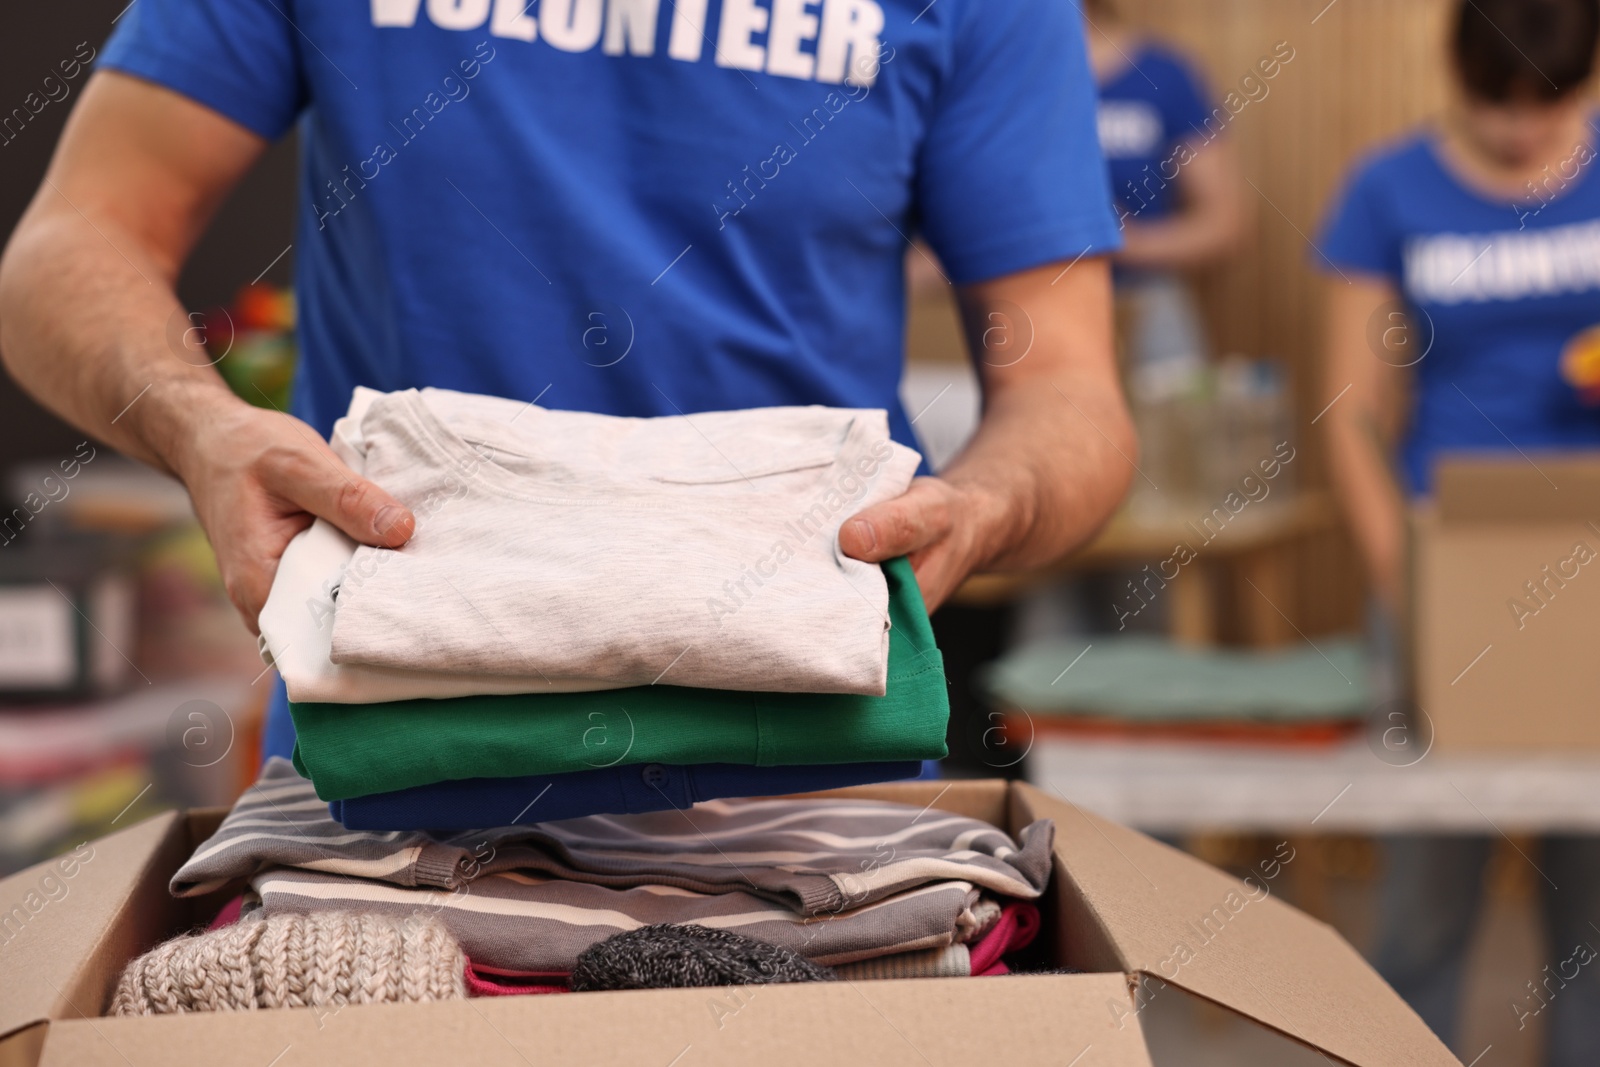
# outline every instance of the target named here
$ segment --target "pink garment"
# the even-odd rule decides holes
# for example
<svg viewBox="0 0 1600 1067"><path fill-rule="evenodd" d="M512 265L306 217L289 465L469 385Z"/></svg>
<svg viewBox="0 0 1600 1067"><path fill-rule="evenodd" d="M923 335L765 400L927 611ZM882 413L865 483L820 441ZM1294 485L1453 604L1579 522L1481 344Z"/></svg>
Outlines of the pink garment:
<svg viewBox="0 0 1600 1067"><path fill-rule="evenodd" d="M208 932L223 928L237 922L240 917L244 900L243 895L239 895L228 902L211 921L207 927Z"/></svg>
<svg viewBox="0 0 1600 1067"><path fill-rule="evenodd" d="M537 972L519 971L476 964L468 957L465 970L465 983L469 996L501 996L570 993L566 983L570 975L563 972Z"/></svg>
<svg viewBox="0 0 1600 1067"><path fill-rule="evenodd" d="M1008 974L1009 970L1002 960L1004 955L1027 947L1037 936L1041 923L1039 910L1033 903L1013 902L1005 905L1000 918L984 936L970 947L971 972L972 976L991 976Z"/></svg>

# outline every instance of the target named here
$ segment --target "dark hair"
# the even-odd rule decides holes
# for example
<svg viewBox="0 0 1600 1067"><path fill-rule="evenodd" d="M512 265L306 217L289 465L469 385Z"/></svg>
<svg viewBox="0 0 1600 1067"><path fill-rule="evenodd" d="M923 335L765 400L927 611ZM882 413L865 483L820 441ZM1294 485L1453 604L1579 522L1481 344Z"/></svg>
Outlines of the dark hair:
<svg viewBox="0 0 1600 1067"><path fill-rule="evenodd" d="M1530 97L1551 102L1581 87L1593 70L1597 43L1600 39L1600 0L1460 0L1451 47L1458 74L1469 96L1500 104L1518 97Z"/></svg>

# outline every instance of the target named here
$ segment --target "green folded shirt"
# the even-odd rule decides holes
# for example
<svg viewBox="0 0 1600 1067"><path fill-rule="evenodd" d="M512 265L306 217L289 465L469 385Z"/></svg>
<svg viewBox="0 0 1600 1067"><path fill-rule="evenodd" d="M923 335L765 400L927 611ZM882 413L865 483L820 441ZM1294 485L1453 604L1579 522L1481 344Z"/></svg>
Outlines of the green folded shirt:
<svg viewBox="0 0 1600 1067"><path fill-rule="evenodd" d="M735 763L765 766L943 758L949 706L941 659L910 563L902 557L882 564L889 590L890 633L887 692L883 697L834 694L758 693L666 686L646 686L598 692L426 699L370 704L290 703L297 739L293 762L324 800L338 800L464 778L545 775L625 764Z"/></svg>

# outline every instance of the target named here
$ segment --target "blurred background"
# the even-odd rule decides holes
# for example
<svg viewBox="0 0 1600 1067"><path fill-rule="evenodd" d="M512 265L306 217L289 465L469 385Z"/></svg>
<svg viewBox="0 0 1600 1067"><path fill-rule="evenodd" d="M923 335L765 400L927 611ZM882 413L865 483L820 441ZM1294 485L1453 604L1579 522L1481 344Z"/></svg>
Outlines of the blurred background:
<svg viewBox="0 0 1600 1067"><path fill-rule="evenodd" d="M1192 248L1117 269L1119 349L1143 447L1140 472L1118 516L1091 546L1044 572L975 578L935 619L952 684L951 775L1025 778L1242 874L1292 852L1272 891L1338 928L1362 951L1380 956L1383 922L1409 842L1424 833L1482 850L1483 862L1410 881L1466 916L1439 935L1432 962L1459 971L1459 1029L1450 1039L1465 1063L1544 1063L1548 976L1573 947L1550 944L1541 924L1545 837L1591 834L1600 823L1600 735L1575 706L1593 697L1558 640L1546 666L1505 666L1528 699L1504 714L1521 732L1512 740L1476 730L1482 703L1505 708L1503 693L1459 704L1494 637L1460 622L1463 602L1447 595L1484 568L1485 537L1525 538L1505 573L1533 578L1571 548L1574 514L1521 505L1516 473L1494 472L1499 512L1471 473L1439 490L1441 528L1409 542L1410 614L1375 635L1367 577L1334 491L1323 416L1341 397L1326 385L1321 225L1362 154L1443 112L1451 91L1446 46L1454 0L1119 1L1088 4L1089 38L1102 78L1101 142L1138 147L1139 104L1225 110L1216 158L1163 212L1201 211ZM84 439L0 377L0 542L0 874L169 806L228 803L253 777L266 684L253 640L229 605L181 487ZM224 207L185 270L179 291L218 367L242 395L281 398L295 366L292 298L295 143L279 143ZM906 407L935 466L957 451L976 418L978 389L952 294L919 250L909 253ZM47 69L30 58L98 48L124 1L20 5L6 13L0 100L27 98ZM1312 1055L1174 993L1150 1011L1152 1039L1189 1064L1308 1062ZM85 74L68 94L0 132L0 232L9 232L37 185ZM1155 44L1193 79L1178 101L1138 70ZM1578 634L1600 604L1575 584L1556 602ZM983 358L1026 352L1027 323L1009 322ZM1572 459L1573 485L1596 487L1581 456ZM1478 598L1494 613L1522 584Z"/></svg>
<svg viewBox="0 0 1600 1067"><path fill-rule="evenodd" d="M0 721L0 870L10 871L172 805L229 803L255 776L259 724L266 687L254 641L221 591L213 558L180 485L91 441L34 403L9 378L0 374L0 440L5 514L0 573L0 681L7 695ZM291 140L275 147L226 204L181 276L180 295L197 313L193 323L224 370L281 398L293 367L292 254L273 261L290 243L293 222L295 147ZM9 116L0 134L0 224L8 235L36 189L87 73L63 80L53 58L94 55L124 4L92 2L67 6L32 6L7 13L0 86L5 100L35 101Z"/></svg>

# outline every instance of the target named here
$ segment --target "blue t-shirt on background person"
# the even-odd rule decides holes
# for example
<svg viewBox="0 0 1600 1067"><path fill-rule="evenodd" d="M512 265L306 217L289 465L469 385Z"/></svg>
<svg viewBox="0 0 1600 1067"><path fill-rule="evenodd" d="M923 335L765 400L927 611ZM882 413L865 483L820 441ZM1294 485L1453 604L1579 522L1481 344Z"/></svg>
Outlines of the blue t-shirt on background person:
<svg viewBox="0 0 1600 1067"><path fill-rule="evenodd" d="M1415 403L1401 451L1404 473L1413 494L1430 492L1434 464L1441 453L1474 450L1600 448L1600 412L1562 372L1563 352L1600 323L1600 183L1592 173L1597 158L1590 146L1575 146L1571 178L1517 201L1496 199L1465 184L1441 160L1436 135L1429 132L1380 151L1356 169L1317 241L1321 254L1344 272L1380 276L1396 286L1414 325Z"/></svg>
<svg viewBox="0 0 1600 1067"><path fill-rule="evenodd" d="M1205 121L1213 115L1203 81L1183 55L1156 43L1143 43L1128 56L1128 64L1098 87L1097 129L1099 142L1107 160L1112 192L1120 212L1140 221L1151 221L1171 215L1178 206L1176 185L1170 176L1178 169L1174 156L1181 143L1205 135Z"/></svg>
<svg viewBox="0 0 1600 1067"><path fill-rule="evenodd" d="M325 435L358 384L384 390L431 386L537 401L547 406L639 417L800 403L888 409L894 438L916 444L897 392L902 369L905 235L920 231L958 285L1114 248L1118 239L1095 133L1094 93L1075 7L1052 0L812 0L365 0L141 0L125 13L99 64L174 89L271 140L298 124L302 159L294 255L301 358L292 409ZM291 738L280 685L269 716L268 752L286 754Z"/></svg>

